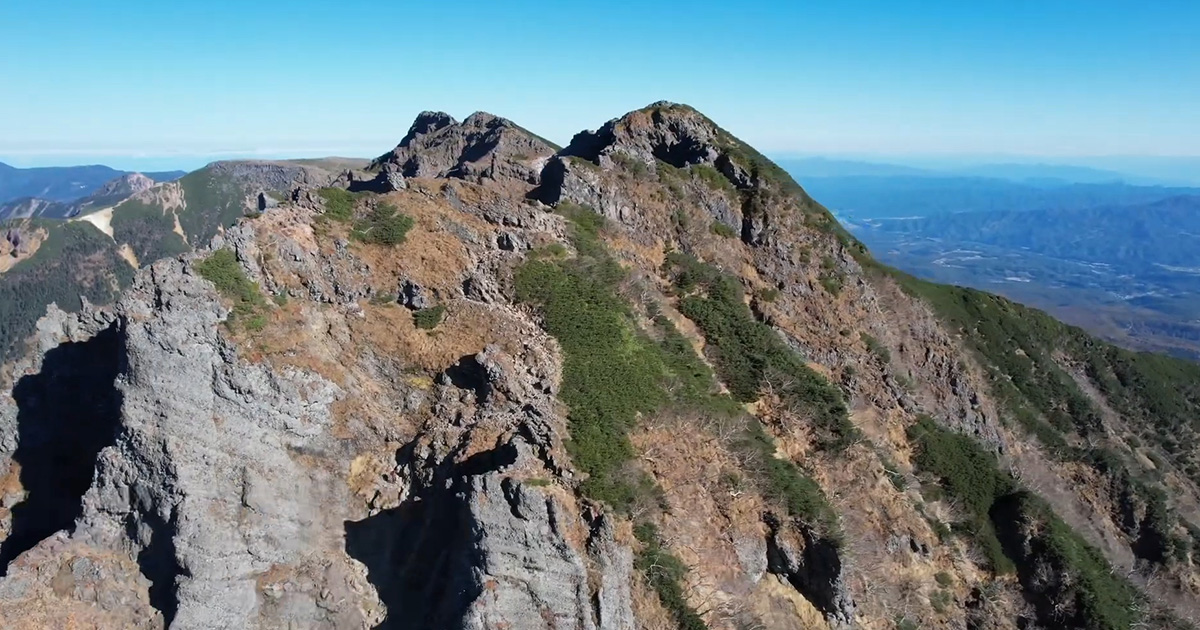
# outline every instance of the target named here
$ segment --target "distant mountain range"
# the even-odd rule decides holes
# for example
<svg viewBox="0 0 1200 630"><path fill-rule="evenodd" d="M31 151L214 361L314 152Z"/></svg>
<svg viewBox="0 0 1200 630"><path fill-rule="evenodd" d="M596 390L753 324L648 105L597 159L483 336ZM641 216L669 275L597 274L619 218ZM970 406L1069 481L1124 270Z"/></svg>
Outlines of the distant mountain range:
<svg viewBox="0 0 1200 630"><path fill-rule="evenodd" d="M0 202L0 222L15 219L39 218L46 219L67 219L112 207L137 193L150 188L157 183L154 179L139 173L129 173L121 175L105 184L87 196L71 201L64 202L28 197L6 202Z"/></svg>
<svg viewBox="0 0 1200 630"><path fill-rule="evenodd" d="M976 177L920 176L840 176L836 177L810 177L802 180L807 190L837 212L840 217L851 221L880 218L921 217L953 213L1083 209L1104 206L1145 204L1173 197L1200 194L1200 188L1145 186L1138 186L1121 183L1020 183L1003 179Z"/></svg>
<svg viewBox="0 0 1200 630"><path fill-rule="evenodd" d="M1145 273L1155 269L1175 269L1193 276L1200 275L1200 190L1197 194L1177 196L1142 204L1117 204L1083 208L1062 208L1022 211L967 212L910 219L884 219L869 222L873 230L937 240L950 244L975 243L1011 249L1018 249L1041 255L1117 267L1128 273Z"/></svg>
<svg viewBox="0 0 1200 630"><path fill-rule="evenodd" d="M910 158L902 163L893 163L819 157L778 158L778 163L795 177L805 180L815 177L892 177L899 176L945 178L986 178L1026 184L1056 185L1069 184L1105 184L1120 183L1139 186L1200 186L1200 158L1090 159L1100 165L1113 164L1116 168L1080 164L1061 164L1018 162L990 162L972 163L966 160Z"/></svg>
<svg viewBox="0 0 1200 630"><path fill-rule="evenodd" d="M130 172L99 165L33 168L23 169L0 163L0 204L24 198L34 198L52 202L70 202L91 195L107 183ZM172 181L183 176L185 171L167 171L142 173L151 179L159 182Z"/></svg>
<svg viewBox="0 0 1200 630"><path fill-rule="evenodd" d="M924 278L997 292L1039 308L1125 346L1200 359L1200 188L1131 185L1126 183L1061 183L1044 177L1020 182L1001 178L913 172L906 168L862 168L851 163L809 162L802 182L808 191L832 209L845 226L869 246L882 261ZM1008 174L1037 176L1038 172L1013 169ZM818 176L813 172L857 174Z"/></svg>

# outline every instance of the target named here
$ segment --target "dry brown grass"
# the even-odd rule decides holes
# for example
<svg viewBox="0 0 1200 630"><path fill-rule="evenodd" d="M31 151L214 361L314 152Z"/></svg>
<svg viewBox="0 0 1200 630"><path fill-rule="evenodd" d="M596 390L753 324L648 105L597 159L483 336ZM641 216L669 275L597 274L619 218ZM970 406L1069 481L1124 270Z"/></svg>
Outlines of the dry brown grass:
<svg viewBox="0 0 1200 630"><path fill-rule="evenodd" d="M284 307L272 309L267 313L268 324L259 332L240 331L233 336L245 359L255 363L269 359L277 366L288 366L317 374L341 386L345 386L347 375L347 363L336 351L339 347L334 330L339 324L344 325L343 315L333 312L335 307L294 300Z"/></svg>
<svg viewBox="0 0 1200 630"><path fill-rule="evenodd" d="M645 581L640 575L635 575L631 586L632 596L632 609L638 624L638 630L677 630L678 627L671 615L662 605L657 594Z"/></svg>
<svg viewBox="0 0 1200 630"><path fill-rule="evenodd" d="M807 600L789 584L775 575L767 575L759 583L748 597L741 601L741 612L753 625L748 626L756 630L818 630L830 627L822 614Z"/></svg>
<svg viewBox="0 0 1200 630"><path fill-rule="evenodd" d="M348 323L351 332L357 341L384 355L396 357L424 370L439 371L457 362L461 357L476 354L489 344L495 344L508 353L517 354L521 352L523 343L533 331L526 320L514 316L516 312L464 300L448 302L445 318L438 327L430 331L420 329L415 326L411 312L399 307L368 305L364 307L364 318L349 318Z"/></svg>
<svg viewBox="0 0 1200 630"><path fill-rule="evenodd" d="M404 243L397 247L389 247L356 243L351 250L369 265L373 275L382 279L393 279L403 275L420 285L448 292L455 288L461 276L471 265L471 261L460 239L445 228L442 221L451 220L483 236L492 232L492 228L484 222L464 213L449 214L443 204L436 200L410 192L401 192L385 196L382 201L396 206L400 212L413 218L415 223Z"/></svg>
<svg viewBox="0 0 1200 630"><path fill-rule="evenodd" d="M628 232L623 230L609 230L605 241L613 255L627 266L642 269L659 269L665 260L665 254L664 241L660 238L655 238L647 242L632 239Z"/></svg>
<svg viewBox="0 0 1200 630"><path fill-rule="evenodd" d="M49 588L27 588L0 601L0 627L15 630L42 630L48 628L71 630L98 630L102 628L127 628L139 630L162 626L161 616L149 605L147 584L133 559L125 555L100 552L77 543L67 542L64 535L48 539L18 559L17 563L37 564L39 570L31 577L33 582L44 582ZM72 565L78 558L87 558L103 577L102 583L95 578L87 577L77 581L72 571ZM119 598L123 605L107 610L86 599L89 593L93 599L101 592L107 597Z"/></svg>
<svg viewBox="0 0 1200 630"><path fill-rule="evenodd" d="M665 546L691 569L683 586L690 604L705 616L710 624L751 588L751 580L738 554L738 544L746 545L765 538L766 530L760 519L765 504L741 472L742 467L718 434L722 431L703 417L689 413L663 415L648 420L630 436L641 466L655 477L671 508L668 513L659 515L660 530ZM735 475L738 479L736 484L729 483Z"/></svg>

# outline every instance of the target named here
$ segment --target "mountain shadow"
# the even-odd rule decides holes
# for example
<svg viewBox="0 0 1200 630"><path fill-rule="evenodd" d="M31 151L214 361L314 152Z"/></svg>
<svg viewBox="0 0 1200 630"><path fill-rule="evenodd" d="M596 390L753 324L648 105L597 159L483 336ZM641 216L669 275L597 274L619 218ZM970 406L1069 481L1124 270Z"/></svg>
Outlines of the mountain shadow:
<svg viewBox="0 0 1200 630"><path fill-rule="evenodd" d="M367 566L369 579L389 614L374 630L437 630L459 627L470 606L482 594L482 586L473 578L482 560L475 540L478 525L467 501L469 478L512 464L518 455L514 446L506 445L496 449L479 453L455 465L445 465L434 480L399 506L358 521L345 521L346 553ZM412 455L411 445L399 451L398 460Z"/></svg>
<svg viewBox="0 0 1200 630"><path fill-rule="evenodd" d="M8 565L18 556L59 530L70 529L82 512L82 497L91 485L99 451L114 443L121 405L121 396L113 383L122 369L124 345L123 333L114 324L88 341L63 344L45 354L40 373L23 376L12 390L18 409L18 446L12 460L19 466L21 483L27 494L24 500L12 508L12 531L0 546L0 575L7 574Z"/></svg>

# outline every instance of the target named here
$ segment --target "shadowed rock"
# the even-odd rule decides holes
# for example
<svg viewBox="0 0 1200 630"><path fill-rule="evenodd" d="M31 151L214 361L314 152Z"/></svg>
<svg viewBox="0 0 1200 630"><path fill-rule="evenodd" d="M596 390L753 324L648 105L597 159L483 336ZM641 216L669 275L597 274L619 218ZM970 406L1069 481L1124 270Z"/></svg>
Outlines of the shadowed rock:
<svg viewBox="0 0 1200 630"><path fill-rule="evenodd" d="M27 497L12 509L12 531L0 547L0 574L6 573L8 564L15 558L55 532L70 528L82 512L82 498L92 483L98 454L105 447L113 444L120 413L121 396L113 384L122 367L123 337L115 324L88 341L62 344L46 353L39 373L22 377L14 387L13 397L18 407L18 445L12 460L20 465L20 479Z"/></svg>
<svg viewBox="0 0 1200 630"><path fill-rule="evenodd" d="M843 564L837 547L830 540L819 538L806 529L797 532L793 526L786 525L773 515L768 514L765 520L770 532L767 541L768 571L784 578L803 596L825 615L830 624L836 627L851 625L855 615L855 605L846 586L842 572Z"/></svg>
<svg viewBox="0 0 1200 630"><path fill-rule="evenodd" d="M347 553L367 566L369 578L389 612L377 630L520 628L548 627L584 630L597 629L583 556L567 542L563 529L570 518L556 499L500 473L517 461L519 448L511 443L467 458L401 505L359 521L345 523ZM629 610L606 595L606 610Z"/></svg>

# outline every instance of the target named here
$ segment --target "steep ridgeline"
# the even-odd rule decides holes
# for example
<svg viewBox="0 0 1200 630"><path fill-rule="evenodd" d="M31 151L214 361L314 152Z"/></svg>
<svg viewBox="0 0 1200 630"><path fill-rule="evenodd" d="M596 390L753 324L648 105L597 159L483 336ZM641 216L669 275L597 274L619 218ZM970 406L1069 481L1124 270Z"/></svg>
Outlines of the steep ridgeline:
<svg viewBox="0 0 1200 630"><path fill-rule="evenodd" d="M133 216L177 216L187 244L213 231L209 247L140 266L109 307L49 308L29 339L29 352L5 366L12 390L0 400L0 540L0 621L5 628L747 629L862 628L1183 628L1196 610L1194 439L1197 375L1184 363L1114 350L1042 315L987 294L927 284L881 267L777 166L691 108L662 102L616 119L558 149L510 122L482 113L459 123L442 114L422 114L395 152L329 180L290 178L291 194L254 217L185 218L194 200Z"/></svg>
<svg viewBox="0 0 1200 630"><path fill-rule="evenodd" d="M81 297L97 305L108 305L131 280L135 269L206 245L212 237L242 218L274 205L297 185L320 186L333 180L342 164L328 165L319 162L218 162L167 183L157 184L142 175L128 174L106 184L89 197L68 204L33 200L4 207L16 212L0 226L0 304L0 360L11 360L22 351L22 343L33 331L37 320L51 302L70 312L82 308Z"/></svg>

